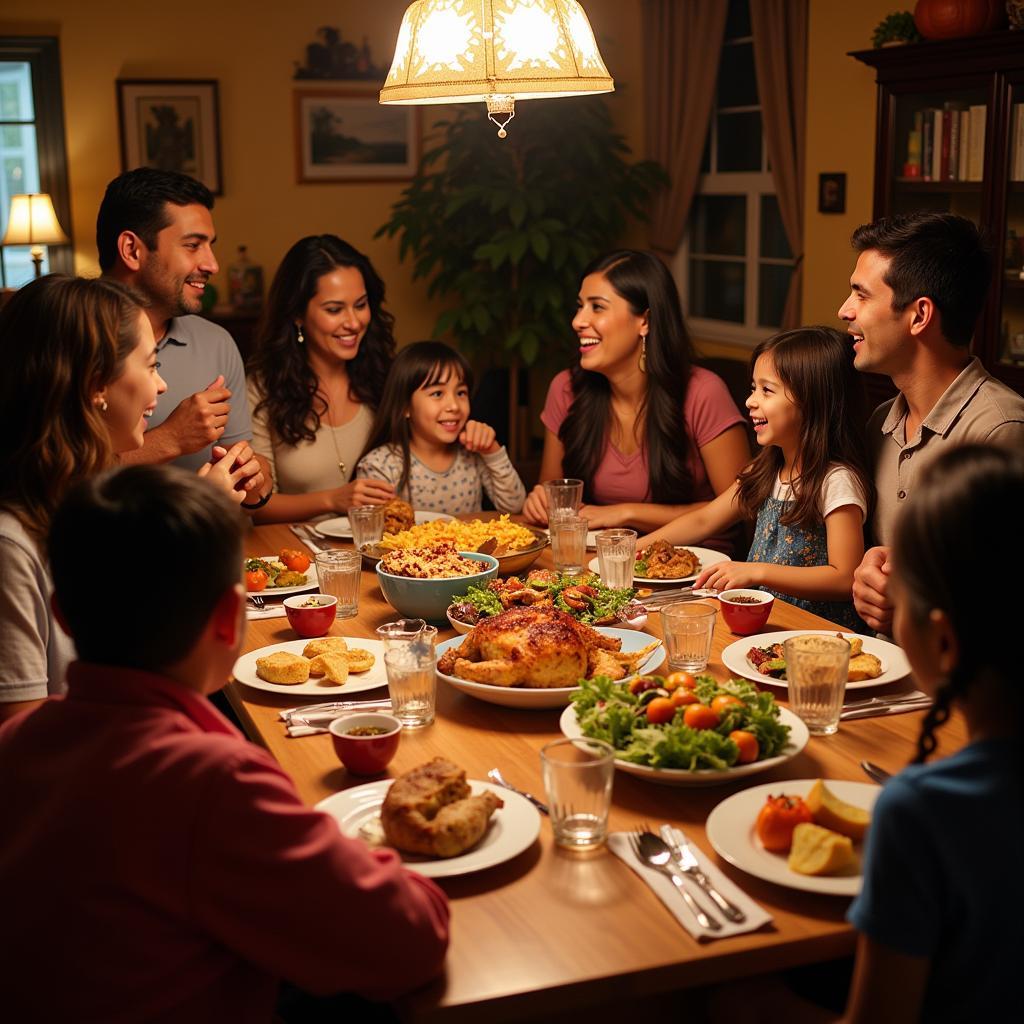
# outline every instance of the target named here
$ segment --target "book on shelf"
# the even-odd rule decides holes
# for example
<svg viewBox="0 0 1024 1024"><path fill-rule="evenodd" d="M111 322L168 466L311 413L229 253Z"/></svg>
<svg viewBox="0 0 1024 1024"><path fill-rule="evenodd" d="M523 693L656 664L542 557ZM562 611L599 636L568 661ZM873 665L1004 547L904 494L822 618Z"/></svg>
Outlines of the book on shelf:
<svg viewBox="0 0 1024 1024"><path fill-rule="evenodd" d="M970 140L970 122L969 111L965 109L958 112L959 128L959 138L957 172L957 178L961 181L968 181L968 163Z"/></svg>
<svg viewBox="0 0 1024 1024"><path fill-rule="evenodd" d="M943 110L934 107L931 111L932 125L932 155L930 171L930 181L943 181L942 170L943 126ZM947 162L948 160L948 141L947 143Z"/></svg>
<svg viewBox="0 0 1024 1024"><path fill-rule="evenodd" d="M967 167L967 180L979 182L983 180L987 107L983 104L969 106L969 149Z"/></svg>
<svg viewBox="0 0 1024 1024"><path fill-rule="evenodd" d="M1016 181L1024 181L1024 103L1015 103L1012 108L1011 129L1011 180Z"/></svg>

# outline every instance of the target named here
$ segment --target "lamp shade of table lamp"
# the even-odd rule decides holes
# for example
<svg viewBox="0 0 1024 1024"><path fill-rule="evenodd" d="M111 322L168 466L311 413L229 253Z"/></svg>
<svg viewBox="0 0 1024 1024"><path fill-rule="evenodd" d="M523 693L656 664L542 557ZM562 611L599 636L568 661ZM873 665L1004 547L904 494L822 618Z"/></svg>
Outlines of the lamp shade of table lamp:
<svg viewBox="0 0 1024 1024"><path fill-rule="evenodd" d="M488 116L499 128L498 137L506 137L505 125L515 116L514 105L516 99L562 97L614 91L614 84L603 61L586 14L577 0L419 0L409 5L401 25L392 66L380 94L381 104L439 104L478 101L487 103Z"/></svg>
<svg viewBox="0 0 1024 1024"><path fill-rule="evenodd" d="M69 244L69 240L59 224L50 195L43 193L30 194L17 194L12 196L6 232L0 246L31 245L31 257L35 266L35 276L40 277L43 257L43 246Z"/></svg>

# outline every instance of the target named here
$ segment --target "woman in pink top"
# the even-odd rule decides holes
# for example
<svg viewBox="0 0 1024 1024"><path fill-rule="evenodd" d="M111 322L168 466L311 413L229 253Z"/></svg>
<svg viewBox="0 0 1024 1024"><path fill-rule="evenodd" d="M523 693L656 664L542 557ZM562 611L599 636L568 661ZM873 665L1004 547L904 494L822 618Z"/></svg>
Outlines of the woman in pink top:
<svg viewBox="0 0 1024 1024"><path fill-rule="evenodd" d="M580 363L553 378L541 418L546 428L540 480L571 476L585 481L583 514L593 529L627 525L650 532L684 512L698 508L731 486L750 457L744 422L723 381L709 371L692 365L692 351L675 285L664 263L649 253L621 249L595 261L584 272L573 327L580 339ZM523 510L529 522L547 523L545 489L539 484L528 496ZM729 538L711 538L708 544L730 550Z"/></svg>

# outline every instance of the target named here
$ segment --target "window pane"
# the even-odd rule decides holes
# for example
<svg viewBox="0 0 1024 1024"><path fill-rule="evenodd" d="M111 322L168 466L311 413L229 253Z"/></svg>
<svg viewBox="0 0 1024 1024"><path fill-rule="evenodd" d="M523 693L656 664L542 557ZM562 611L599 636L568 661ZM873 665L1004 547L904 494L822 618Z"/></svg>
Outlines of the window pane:
<svg viewBox="0 0 1024 1024"><path fill-rule="evenodd" d="M31 71L29 62L0 61L0 121L13 120L29 121L34 119L34 110L31 81Z"/></svg>
<svg viewBox="0 0 1024 1024"><path fill-rule="evenodd" d="M718 113L717 118L717 168L718 172L760 171L762 166L761 118L760 111L746 113Z"/></svg>
<svg viewBox="0 0 1024 1024"><path fill-rule="evenodd" d="M750 36L752 32L749 5L749 0L730 0L725 31L725 39Z"/></svg>
<svg viewBox="0 0 1024 1024"><path fill-rule="evenodd" d="M762 195L760 203L760 257L792 259L792 252L784 228L776 195Z"/></svg>
<svg viewBox="0 0 1024 1024"><path fill-rule="evenodd" d="M785 303L793 268L788 266L759 264L758 325L766 327L777 327L781 325Z"/></svg>
<svg viewBox="0 0 1024 1024"><path fill-rule="evenodd" d="M3 248L3 276L4 286L8 288L19 288L33 279L35 275L35 267L31 259L29 246L11 246ZM41 274L45 275L50 272L48 247L44 247Z"/></svg>
<svg viewBox="0 0 1024 1024"><path fill-rule="evenodd" d="M691 251L696 254L731 255L743 256L746 252L746 195L699 195L695 198L690 228Z"/></svg>
<svg viewBox="0 0 1024 1024"><path fill-rule="evenodd" d="M744 106L755 106L759 104L752 43L724 44L722 52L719 69L717 91L717 108Z"/></svg>
<svg viewBox="0 0 1024 1024"><path fill-rule="evenodd" d="M741 262L710 261L697 258L690 258L689 315L739 323L744 323L745 264Z"/></svg>

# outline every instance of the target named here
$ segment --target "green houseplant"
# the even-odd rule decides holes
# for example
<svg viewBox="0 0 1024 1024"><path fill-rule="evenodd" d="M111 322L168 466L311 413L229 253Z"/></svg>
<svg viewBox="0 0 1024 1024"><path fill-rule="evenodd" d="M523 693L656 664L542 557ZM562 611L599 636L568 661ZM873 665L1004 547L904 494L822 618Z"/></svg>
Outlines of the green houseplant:
<svg viewBox="0 0 1024 1024"><path fill-rule="evenodd" d="M874 49L887 45L922 42L923 38L915 25L913 13L907 11L889 13L876 27L872 36L872 42Z"/></svg>
<svg viewBox="0 0 1024 1024"><path fill-rule="evenodd" d="M483 365L529 366L569 349L569 326L581 269L588 261L620 241L629 216L644 218L647 199L666 179L656 162L629 162L630 149L614 127L604 101L594 97L526 103L503 141L496 138L493 126L476 107L460 107L454 117L438 124L413 181L376 235L400 236L400 258L413 257L413 277L429 280L428 292L447 304L435 326L435 335L450 335L462 351Z"/></svg>

